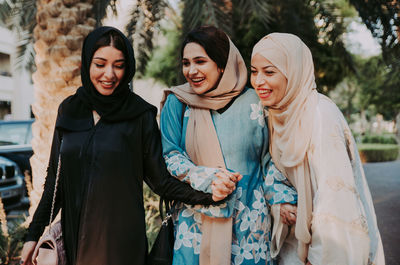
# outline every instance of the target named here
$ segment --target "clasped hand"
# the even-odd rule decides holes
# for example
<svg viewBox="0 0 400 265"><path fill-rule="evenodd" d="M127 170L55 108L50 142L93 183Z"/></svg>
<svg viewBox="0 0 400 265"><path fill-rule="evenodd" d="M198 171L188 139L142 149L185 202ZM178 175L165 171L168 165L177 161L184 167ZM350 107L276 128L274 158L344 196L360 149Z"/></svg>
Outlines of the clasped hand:
<svg viewBox="0 0 400 265"><path fill-rule="evenodd" d="M214 180L211 187L213 196L212 197L214 201L219 201L224 199L233 192L236 188L236 183L242 179L242 175L240 173L236 172L229 172L228 170L224 169L220 169L219 171L215 173L217 179Z"/></svg>
<svg viewBox="0 0 400 265"><path fill-rule="evenodd" d="M289 225L293 225L296 223L297 213L297 207L298 206L287 203L284 203L280 205L280 214L282 222L283 223Z"/></svg>

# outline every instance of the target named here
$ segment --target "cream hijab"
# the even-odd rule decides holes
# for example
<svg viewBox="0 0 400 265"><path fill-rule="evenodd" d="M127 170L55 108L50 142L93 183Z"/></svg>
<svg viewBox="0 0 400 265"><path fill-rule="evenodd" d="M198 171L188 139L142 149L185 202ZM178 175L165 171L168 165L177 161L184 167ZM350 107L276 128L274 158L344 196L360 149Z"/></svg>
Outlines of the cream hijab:
<svg viewBox="0 0 400 265"><path fill-rule="evenodd" d="M314 121L314 114L318 101L318 95L316 88L312 56L308 47L295 35L283 33L272 33L261 39L253 48L252 57L256 54L260 54L278 68L288 81L284 97L278 104L269 107L269 118L268 118L271 141L270 151L274 162L279 170L284 173L289 180L295 187L298 193L298 205L295 235L299 242L298 253L303 262L307 256L308 245L311 240L312 199L311 174L307 154L310 144Z"/></svg>
<svg viewBox="0 0 400 265"><path fill-rule="evenodd" d="M196 165L225 168L225 164L218 138L211 116L210 110L217 110L227 105L232 99L240 94L244 88L247 78L247 70L243 59L235 45L229 39L230 47L227 63L217 88L205 94L197 95L193 90L188 83L173 88L169 90L165 91L163 102L166 100L166 96L170 93L174 93L181 102L191 107L186 135L186 150L190 158ZM212 218L202 215L202 235L200 255L200 265L231 265L232 222L232 218Z"/></svg>

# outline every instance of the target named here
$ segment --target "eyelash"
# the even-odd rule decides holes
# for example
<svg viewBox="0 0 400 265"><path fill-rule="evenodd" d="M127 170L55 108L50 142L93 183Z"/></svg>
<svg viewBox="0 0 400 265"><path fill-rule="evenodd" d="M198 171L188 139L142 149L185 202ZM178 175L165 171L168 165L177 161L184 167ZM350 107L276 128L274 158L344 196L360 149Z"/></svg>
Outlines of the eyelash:
<svg viewBox="0 0 400 265"><path fill-rule="evenodd" d="M199 65L206 63L206 61L204 60L198 60L193 62L196 64L201 64ZM186 61L181 63L183 64L182 65L186 67L188 67L190 64L190 62Z"/></svg>
<svg viewBox="0 0 400 265"><path fill-rule="evenodd" d="M120 69L124 69L125 65L123 64L121 65L115 65L116 68ZM95 66L99 68L101 68L105 66L104 64L99 64L95 63Z"/></svg>
<svg viewBox="0 0 400 265"><path fill-rule="evenodd" d="M272 71L264 71L265 74L270 75L274 74L276 72ZM255 70L251 70L251 74L254 74L252 75L259 73Z"/></svg>

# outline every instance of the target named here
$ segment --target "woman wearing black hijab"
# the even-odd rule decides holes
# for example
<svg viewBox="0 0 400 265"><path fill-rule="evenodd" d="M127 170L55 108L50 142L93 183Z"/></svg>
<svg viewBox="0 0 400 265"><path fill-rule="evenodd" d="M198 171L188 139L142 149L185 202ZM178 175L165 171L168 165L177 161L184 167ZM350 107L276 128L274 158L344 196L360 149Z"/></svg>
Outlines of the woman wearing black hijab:
<svg viewBox="0 0 400 265"><path fill-rule="evenodd" d="M61 209L61 220L68 264L73 265L145 264L147 249L142 189L143 179L158 195L191 204L213 204L212 195L193 190L190 186L170 176L165 167L160 139L160 135L156 121L156 108L129 90L129 84L135 72L135 62L132 47L127 38L117 29L110 27L101 27L90 33L83 43L81 77L83 86L60 104L54 134L48 170L43 194L30 226L22 254L25 264L31 264L31 256L35 245L49 221L59 154L61 154L61 173L56 197L55 214Z"/></svg>

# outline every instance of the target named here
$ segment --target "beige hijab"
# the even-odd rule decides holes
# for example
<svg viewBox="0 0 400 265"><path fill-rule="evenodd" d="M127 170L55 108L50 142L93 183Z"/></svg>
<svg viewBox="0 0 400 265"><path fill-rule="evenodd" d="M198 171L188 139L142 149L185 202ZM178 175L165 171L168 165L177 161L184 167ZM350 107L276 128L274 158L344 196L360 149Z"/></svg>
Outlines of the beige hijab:
<svg viewBox="0 0 400 265"><path fill-rule="evenodd" d="M280 171L282 171L297 190L298 194L298 202L297 219L295 231L295 236L299 240L298 253L300 258L305 261L308 249L311 239L310 229L312 216L312 199L311 174L307 154L311 140L311 136L313 129L314 112L318 102L318 95L315 82L313 61L311 53L308 47L295 35L282 33L272 33L261 39L254 47L252 55L259 54L266 58L284 74L288 81L284 97L279 103L273 106L269 107L269 126L271 141L270 151L274 162Z"/></svg>
<svg viewBox="0 0 400 265"><path fill-rule="evenodd" d="M229 54L226 66L217 88L203 95L197 95L193 90L188 83L173 88L165 92L164 101L169 93L174 93L180 101L191 107L186 135L186 150L190 158L196 165L225 168L225 164L218 138L211 116L210 110L217 110L225 106L244 89L247 78L247 70L243 59L235 45L229 39L230 47ZM232 224L232 218L212 218L202 214L202 235L200 255L200 265L231 265Z"/></svg>

